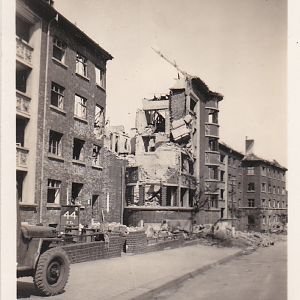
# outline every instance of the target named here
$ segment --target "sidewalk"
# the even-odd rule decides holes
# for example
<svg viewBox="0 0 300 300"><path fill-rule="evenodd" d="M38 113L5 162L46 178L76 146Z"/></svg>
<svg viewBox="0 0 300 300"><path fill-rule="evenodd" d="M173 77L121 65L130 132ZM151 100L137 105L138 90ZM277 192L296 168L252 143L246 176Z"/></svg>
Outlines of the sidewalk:
<svg viewBox="0 0 300 300"><path fill-rule="evenodd" d="M220 248L209 246L197 245L138 255L127 255L117 258L87 262L71 265L71 269L69 281L63 294L51 297L50 300L76 300L87 299L91 300L98 299L104 300L109 299L117 300L136 299L151 299L151 290L159 291L183 281L206 270L214 264L224 262L239 254L241 249L233 248ZM32 278L20 278L18 281L19 299L46 299L37 295L32 288Z"/></svg>

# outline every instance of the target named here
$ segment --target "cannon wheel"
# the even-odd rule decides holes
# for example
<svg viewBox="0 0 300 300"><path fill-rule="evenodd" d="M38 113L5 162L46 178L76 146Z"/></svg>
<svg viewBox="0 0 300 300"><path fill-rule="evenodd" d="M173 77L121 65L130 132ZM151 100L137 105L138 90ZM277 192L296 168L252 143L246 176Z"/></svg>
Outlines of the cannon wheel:
<svg viewBox="0 0 300 300"><path fill-rule="evenodd" d="M66 253L62 248L58 247L54 247L46 251L40 255L36 268L34 276L34 284L37 289L44 295L49 296L58 294L62 292L68 280L70 267L70 263L68 257Z"/></svg>

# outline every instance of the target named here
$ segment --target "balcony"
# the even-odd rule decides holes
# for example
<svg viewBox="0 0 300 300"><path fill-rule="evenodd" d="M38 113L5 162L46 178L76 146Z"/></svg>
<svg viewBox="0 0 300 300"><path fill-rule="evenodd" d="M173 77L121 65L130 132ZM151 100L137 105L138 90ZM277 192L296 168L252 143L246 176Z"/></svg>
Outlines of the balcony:
<svg viewBox="0 0 300 300"><path fill-rule="evenodd" d="M205 126L205 135L208 136L219 137L219 126L218 124L206 123Z"/></svg>
<svg viewBox="0 0 300 300"><path fill-rule="evenodd" d="M28 156L29 150L26 148L20 146L16 146L16 166L18 170L23 170L27 171L28 163Z"/></svg>
<svg viewBox="0 0 300 300"><path fill-rule="evenodd" d="M30 46L25 42L19 38L17 36L16 41L16 54L18 59L27 65L29 65L31 68L32 62L32 56L33 48Z"/></svg>
<svg viewBox="0 0 300 300"><path fill-rule="evenodd" d="M205 153L205 164L214 165L219 165L219 154L217 153Z"/></svg>
<svg viewBox="0 0 300 300"><path fill-rule="evenodd" d="M217 109L218 111L218 101L216 100L209 100L206 104L206 108Z"/></svg>
<svg viewBox="0 0 300 300"><path fill-rule="evenodd" d="M16 94L16 109L18 114L24 117L29 118L30 116L30 103L31 99L27 96L22 93L17 91Z"/></svg>

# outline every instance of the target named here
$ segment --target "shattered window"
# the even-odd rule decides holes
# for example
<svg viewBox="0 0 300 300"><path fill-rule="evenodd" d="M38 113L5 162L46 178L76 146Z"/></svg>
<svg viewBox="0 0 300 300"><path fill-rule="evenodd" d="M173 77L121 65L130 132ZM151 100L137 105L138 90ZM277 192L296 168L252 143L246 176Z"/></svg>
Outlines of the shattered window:
<svg viewBox="0 0 300 300"><path fill-rule="evenodd" d="M48 179L47 196L47 203L59 204L60 202L60 195L61 181L50 179Z"/></svg>
<svg viewBox="0 0 300 300"><path fill-rule="evenodd" d="M53 57L61 62L64 62L66 47L66 43L56 38L54 38L53 41Z"/></svg>
<svg viewBox="0 0 300 300"><path fill-rule="evenodd" d="M52 130L50 130L49 135L49 150L48 148L49 153L59 156L62 156L62 138L63 134L57 132Z"/></svg>
<svg viewBox="0 0 300 300"><path fill-rule="evenodd" d="M95 65L96 78L96 82L98 85L104 89L105 89L106 83L106 76L105 71L100 68L96 66Z"/></svg>
<svg viewBox="0 0 300 300"><path fill-rule="evenodd" d="M163 110L150 110L145 112L146 117L148 126L153 126L153 133L164 132L165 132L165 111Z"/></svg>
<svg viewBox="0 0 300 300"><path fill-rule="evenodd" d="M96 103L95 109L94 126L94 128L102 128L104 124L104 108L101 106L97 104Z"/></svg>
<svg viewBox="0 0 300 300"><path fill-rule="evenodd" d="M64 91L65 89L61 86L53 82L52 81L51 94L51 105L52 105L61 109L63 109L64 99Z"/></svg>
<svg viewBox="0 0 300 300"><path fill-rule="evenodd" d="M208 123L211 123L218 124L218 112L214 110L210 110L208 114Z"/></svg>
<svg viewBox="0 0 300 300"><path fill-rule="evenodd" d="M92 162L93 166L99 166L97 167L101 166L100 159L100 153L101 147L98 145L94 145L93 147Z"/></svg>
<svg viewBox="0 0 300 300"><path fill-rule="evenodd" d="M145 205L155 206L156 205L161 205L161 186L159 185L145 185Z"/></svg>
<svg viewBox="0 0 300 300"><path fill-rule="evenodd" d="M82 183L78 183L72 182L72 193L71 191L72 196L71 200L71 204L75 204L80 203L78 202L80 193L83 187L83 184Z"/></svg>
<svg viewBox="0 0 300 300"><path fill-rule="evenodd" d="M75 138L74 137L73 146L73 160L75 160L84 161L84 147L85 141Z"/></svg>
<svg viewBox="0 0 300 300"><path fill-rule="evenodd" d="M76 58L76 73L77 73L85 77L87 77L87 59L83 56L81 54L77 53Z"/></svg>
<svg viewBox="0 0 300 300"><path fill-rule="evenodd" d="M87 119L87 99L78 95L75 95L75 100L74 115L78 117L83 119Z"/></svg>

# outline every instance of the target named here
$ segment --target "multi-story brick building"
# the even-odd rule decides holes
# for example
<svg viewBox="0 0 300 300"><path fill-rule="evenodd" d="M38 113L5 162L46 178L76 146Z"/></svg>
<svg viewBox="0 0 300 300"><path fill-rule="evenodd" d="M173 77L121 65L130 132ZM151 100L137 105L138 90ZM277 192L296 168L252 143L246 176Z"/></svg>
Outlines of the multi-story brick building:
<svg viewBox="0 0 300 300"><path fill-rule="evenodd" d="M220 216L220 209L218 199L219 150L218 145L219 132L218 115L218 102L222 100L223 96L217 93L212 92L199 77L186 76L177 80L175 85L171 88L169 93L150 99L143 99L143 110L138 110L136 118L135 155L132 157L128 157L129 163L126 176L126 204L124 214L126 223L135 225L141 220L150 223L156 223L166 219L189 220L201 216L202 222L209 223L216 221ZM193 215L197 206L201 208L201 213L195 216Z"/></svg>
<svg viewBox="0 0 300 300"><path fill-rule="evenodd" d="M246 154L242 161L244 184L244 195L243 202L239 207L241 214L239 227L242 229L269 230L276 222L287 222L287 196L285 176L287 169L274 160L270 161L257 156L249 149L249 145L253 144L254 140L246 140Z"/></svg>
<svg viewBox="0 0 300 300"><path fill-rule="evenodd" d="M230 219L235 218L235 213L238 207L242 204L243 194L243 171L241 166L244 155L238 151L235 150L223 142L219 142L220 158L220 190L219 201L224 201L224 210L221 216L225 219Z"/></svg>
<svg viewBox="0 0 300 300"><path fill-rule="evenodd" d="M106 104L106 63L113 57L73 24L56 11L53 6L53 1L29 0L17 0L16 11L16 33L17 37L16 80L17 109L16 113L17 171L17 187L22 219L31 223L59 224L61 204L81 204L81 219L84 224L93 218L98 220L105 215L106 220L120 221L122 213L121 203L123 183L122 172L125 163L114 154L103 147L104 124Z"/></svg>
<svg viewBox="0 0 300 300"><path fill-rule="evenodd" d="M246 150L245 155L233 149L224 143L220 143L220 158L221 162L220 179L220 198L225 200L225 209L223 215L225 219L233 220L233 224L240 230L251 230L266 231L272 228L275 224L287 222L287 197L285 175L287 169L275 161L266 160L257 156L253 152L254 140L246 140Z"/></svg>

